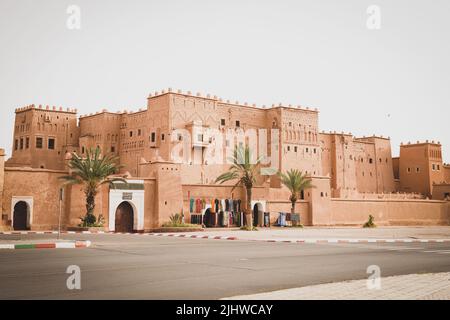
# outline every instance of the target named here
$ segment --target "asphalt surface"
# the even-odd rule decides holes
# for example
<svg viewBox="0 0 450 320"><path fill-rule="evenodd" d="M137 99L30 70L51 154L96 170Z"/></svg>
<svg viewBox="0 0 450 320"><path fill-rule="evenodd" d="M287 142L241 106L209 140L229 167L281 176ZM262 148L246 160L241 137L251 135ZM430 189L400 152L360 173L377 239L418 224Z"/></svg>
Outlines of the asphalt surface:
<svg viewBox="0 0 450 320"><path fill-rule="evenodd" d="M92 240L93 247L85 249L68 249L0 250L0 299L216 299L347 280L367 279L367 266L378 265L381 269L381 276L388 276L421 273L450 272L450 243L312 244L297 244L156 237L129 235L64 235L63 239ZM66 271L71 264L81 268L81 290L69 290L65 284L69 276ZM50 238L45 236L33 235L26 238L31 239Z"/></svg>

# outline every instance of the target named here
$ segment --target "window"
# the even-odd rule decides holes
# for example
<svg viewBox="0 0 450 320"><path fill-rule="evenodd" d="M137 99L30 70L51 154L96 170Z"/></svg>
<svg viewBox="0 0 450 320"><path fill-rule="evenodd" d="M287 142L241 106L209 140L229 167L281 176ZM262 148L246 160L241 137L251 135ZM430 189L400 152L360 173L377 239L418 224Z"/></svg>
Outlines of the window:
<svg viewBox="0 0 450 320"><path fill-rule="evenodd" d="M129 137L133 137L133 131L130 131L129 133Z"/></svg>
<svg viewBox="0 0 450 320"><path fill-rule="evenodd" d="M290 151L290 146L287 146L287 151Z"/></svg>
<svg viewBox="0 0 450 320"><path fill-rule="evenodd" d="M113 145L111 148L111 153L115 153L115 148Z"/></svg>
<svg viewBox="0 0 450 320"><path fill-rule="evenodd" d="M178 133L177 135L178 141L182 141L183 139L183 138L182 134Z"/></svg>
<svg viewBox="0 0 450 320"><path fill-rule="evenodd" d="M156 135L155 132L152 132L151 135L151 142L154 143L156 139Z"/></svg>
<svg viewBox="0 0 450 320"><path fill-rule="evenodd" d="M53 138L49 138L48 141L48 149L50 150L54 150L55 148L55 139Z"/></svg>
<svg viewBox="0 0 450 320"><path fill-rule="evenodd" d="M28 149L30 145L30 139L28 136L26 139L26 149Z"/></svg>
<svg viewBox="0 0 450 320"><path fill-rule="evenodd" d="M161 136L161 140L164 141L165 139L165 134L162 134Z"/></svg>
<svg viewBox="0 0 450 320"><path fill-rule="evenodd" d="M17 150L18 150L19 142L18 138L17 140L16 138L15 143L14 149Z"/></svg>
<svg viewBox="0 0 450 320"><path fill-rule="evenodd" d="M371 164L373 163L373 159L371 157L369 160L370 165Z"/></svg>
<svg viewBox="0 0 450 320"><path fill-rule="evenodd" d="M309 148L306 148L306 153L310 152L309 151Z"/></svg>
<svg viewBox="0 0 450 320"><path fill-rule="evenodd" d="M419 173L420 172L420 168L418 167L416 167L416 173Z"/></svg>
<svg viewBox="0 0 450 320"><path fill-rule="evenodd" d="M141 129L138 129L138 136L141 136Z"/></svg>
<svg viewBox="0 0 450 320"><path fill-rule="evenodd" d="M43 138L41 137L37 137L36 140L36 148L41 149L43 148Z"/></svg>
<svg viewBox="0 0 450 320"><path fill-rule="evenodd" d="M240 127L240 121L236 121L236 127Z"/></svg>
<svg viewBox="0 0 450 320"><path fill-rule="evenodd" d="M438 163L437 168L438 172L440 169L440 165Z"/></svg>
<svg viewBox="0 0 450 320"><path fill-rule="evenodd" d="M295 146L294 149L295 152L297 152L297 146Z"/></svg>
<svg viewBox="0 0 450 320"><path fill-rule="evenodd" d="M411 172L411 168L408 167L407 170L408 174L409 173Z"/></svg>
<svg viewBox="0 0 450 320"><path fill-rule="evenodd" d="M434 171L436 168L435 164L432 164L432 170Z"/></svg>
<svg viewBox="0 0 450 320"><path fill-rule="evenodd" d="M224 126L225 126L226 122L225 123L225 119L221 119L221 125Z"/></svg>
<svg viewBox="0 0 450 320"><path fill-rule="evenodd" d="M313 149L314 154L316 154L316 148Z"/></svg>
<svg viewBox="0 0 450 320"><path fill-rule="evenodd" d="M23 138L20 138L20 149L22 150L24 147L24 142Z"/></svg>

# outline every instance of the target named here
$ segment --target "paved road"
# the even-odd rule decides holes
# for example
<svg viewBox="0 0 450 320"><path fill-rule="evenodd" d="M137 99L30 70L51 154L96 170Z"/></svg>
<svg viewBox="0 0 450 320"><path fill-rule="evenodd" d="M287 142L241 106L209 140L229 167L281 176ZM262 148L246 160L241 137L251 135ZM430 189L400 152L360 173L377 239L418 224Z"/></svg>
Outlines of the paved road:
<svg viewBox="0 0 450 320"><path fill-rule="evenodd" d="M450 243L432 243L340 244L296 244L173 238L129 235L66 235L64 239L84 239L93 241L93 247L88 249L8 250L0 251L0 299L144 299L216 299L347 280L367 279L366 269L370 265L379 265L383 276L421 273L450 272ZM68 276L65 272L68 265L78 265L82 271L81 291L69 291L66 286ZM37 235L28 238L43 238Z"/></svg>

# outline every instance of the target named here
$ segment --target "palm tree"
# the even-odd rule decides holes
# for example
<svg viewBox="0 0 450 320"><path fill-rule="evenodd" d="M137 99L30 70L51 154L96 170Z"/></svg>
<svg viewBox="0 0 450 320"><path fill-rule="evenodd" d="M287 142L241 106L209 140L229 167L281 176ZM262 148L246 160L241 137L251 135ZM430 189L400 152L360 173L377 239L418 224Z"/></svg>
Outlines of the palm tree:
<svg viewBox="0 0 450 320"><path fill-rule="evenodd" d="M229 171L217 177L216 182L222 183L230 181L237 180L232 190L238 187L244 187L246 191L246 216L247 226L251 231L253 227L251 203L252 199L252 188L257 183L257 179L261 176L261 163L262 157L261 157L252 162L252 154L250 149L247 145L245 148L241 146L235 148L233 156L230 160L233 164L230 166ZM266 176L276 172L273 168L264 168Z"/></svg>
<svg viewBox="0 0 450 320"><path fill-rule="evenodd" d="M284 173L279 173L281 179L281 183L288 188L291 193L289 200L291 201L291 213L294 214L295 212L295 206L298 199L299 195L303 190L313 188L315 187L312 184L310 179L307 178L306 174L303 174L302 171L296 169L292 169Z"/></svg>
<svg viewBox="0 0 450 320"><path fill-rule="evenodd" d="M87 150L87 154L85 158L79 156L75 153L72 154L69 163L70 175L60 177L59 179L64 180L64 185L70 185L83 184L86 198L86 216L82 219L84 227L91 226L96 223L96 218L94 214L95 204L95 198L100 187L105 184L111 184L115 182L122 182L127 183L125 179L118 177L110 177L114 174L117 173L121 166L117 165L118 161L118 158L111 155L101 156L100 148L96 148L95 150L91 149Z"/></svg>

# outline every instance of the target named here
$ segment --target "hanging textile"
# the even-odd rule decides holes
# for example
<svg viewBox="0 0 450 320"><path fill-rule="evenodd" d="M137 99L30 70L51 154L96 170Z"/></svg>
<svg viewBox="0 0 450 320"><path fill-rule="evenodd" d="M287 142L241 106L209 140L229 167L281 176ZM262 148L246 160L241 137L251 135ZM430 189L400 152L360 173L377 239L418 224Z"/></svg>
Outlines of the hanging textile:
<svg viewBox="0 0 450 320"><path fill-rule="evenodd" d="M228 199L229 203L229 210L227 211L233 211L233 200L232 199Z"/></svg>
<svg viewBox="0 0 450 320"><path fill-rule="evenodd" d="M215 199L214 202L215 212L220 212L219 204L219 200L217 199Z"/></svg>
<svg viewBox="0 0 450 320"><path fill-rule="evenodd" d="M189 208L191 214L192 212L193 214L194 210L195 199L191 197L189 201L190 201Z"/></svg>
<svg viewBox="0 0 450 320"><path fill-rule="evenodd" d="M196 202L196 213L201 213L202 209L202 206L201 199L197 199Z"/></svg>

